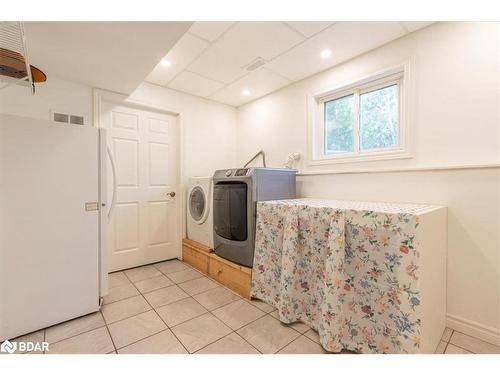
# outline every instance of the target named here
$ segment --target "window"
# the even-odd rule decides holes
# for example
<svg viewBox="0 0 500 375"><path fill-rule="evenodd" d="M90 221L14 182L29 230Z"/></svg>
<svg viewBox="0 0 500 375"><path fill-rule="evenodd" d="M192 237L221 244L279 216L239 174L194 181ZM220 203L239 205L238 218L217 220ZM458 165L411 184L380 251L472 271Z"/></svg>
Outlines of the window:
<svg viewBox="0 0 500 375"><path fill-rule="evenodd" d="M313 118L312 157L311 164L320 164L351 161L357 161L409 157L406 145L406 130L403 104L404 88L404 66L384 73L373 76L325 93L314 96L313 105Z"/></svg>
<svg viewBox="0 0 500 375"><path fill-rule="evenodd" d="M324 103L324 111L325 117L324 121L325 137L324 147L327 154L338 153L351 152L353 151L354 107L354 95L350 95L342 97Z"/></svg>
<svg viewBox="0 0 500 375"><path fill-rule="evenodd" d="M360 94L359 99L360 150L370 150L394 148L399 146L399 107L398 103L399 99L399 92L397 83L389 86L384 87Z"/></svg>

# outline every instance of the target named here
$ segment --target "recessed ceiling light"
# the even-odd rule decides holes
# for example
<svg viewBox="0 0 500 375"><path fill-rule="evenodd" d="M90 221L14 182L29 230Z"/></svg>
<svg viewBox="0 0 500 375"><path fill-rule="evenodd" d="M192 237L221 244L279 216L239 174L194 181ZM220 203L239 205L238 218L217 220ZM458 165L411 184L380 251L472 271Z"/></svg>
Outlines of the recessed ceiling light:
<svg viewBox="0 0 500 375"><path fill-rule="evenodd" d="M252 93L247 89L245 89L241 91L242 95L248 96Z"/></svg>
<svg viewBox="0 0 500 375"><path fill-rule="evenodd" d="M172 65L171 61L164 59L162 60L161 61L161 65L167 67L171 67Z"/></svg>
<svg viewBox="0 0 500 375"><path fill-rule="evenodd" d="M323 50L322 50L320 54L321 58L325 59L331 56L332 55L332 51L329 49L325 49Z"/></svg>

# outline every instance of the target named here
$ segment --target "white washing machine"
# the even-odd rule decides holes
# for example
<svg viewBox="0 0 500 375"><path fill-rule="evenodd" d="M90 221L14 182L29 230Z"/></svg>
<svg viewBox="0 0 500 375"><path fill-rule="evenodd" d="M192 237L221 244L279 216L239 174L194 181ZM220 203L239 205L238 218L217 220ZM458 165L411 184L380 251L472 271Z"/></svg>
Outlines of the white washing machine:
<svg viewBox="0 0 500 375"><path fill-rule="evenodd" d="M212 177L191 177L188 182L187 203L187 237L192 240L213 248L213 227L212 204Z"/></svg>

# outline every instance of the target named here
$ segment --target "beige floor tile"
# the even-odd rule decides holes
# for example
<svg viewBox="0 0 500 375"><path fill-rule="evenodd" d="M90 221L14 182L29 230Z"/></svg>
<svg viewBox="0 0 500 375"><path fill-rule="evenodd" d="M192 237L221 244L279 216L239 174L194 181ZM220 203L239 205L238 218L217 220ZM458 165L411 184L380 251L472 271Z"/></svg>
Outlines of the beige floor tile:
<svg viewBox="0 0 500 375"><path fill-rule="evenodd" d="M9 341L16 342L24 342L41 343L46 340L45 339L45 330L43 329L24 335L23 335ZM29 351L30 354L43 354L43 351L33 350L35 351ZM13 353L19 354L24 353L29 353L27 352L22 352L18 349Z"/></svg>
<svg viewBox="0 0 500 375"><path fill-rule="evenodd" d="M164 323L153 310L131 317L109 325L108 327L115 345L118 349L166 329L167 327Z"/></svg>
<svg viewBox="0 0 500 375"><path fill-rule="evenodd" d="M249 301L249 302L258 308L267 313L270 313L277 309L274 306L270 305L263 301L257 299L253 299Z"/></svg>
<svg viewBox="0 0 500 375"><path fill-rule="evenodd" d="M195 299L203 306L210 311L225 305L233 301L239 300L241 298L234 293L223 287L218 287L213 289L212 289L194 296L192 297Z"/></svg>
<svg viewBox="0 0 500 375"><path fill-rule="evenodd" d="M151 305L155 308L186 298L188 295L176 285L160 289L144 294L144 296Z"/></svg>
<svg viewBox="0 0 500 375"><path fill-rule="evenodd" d="M192 298L190 297L169 304L156 309L157 312L164 321L169 327L172 327L199 316L204 314L208 311L205 308Z"/></svg>
<svg viewBox="0 0 500 375"><path fill-rule="evenodd" d="M304 336L300 336L300 337L293 341L278 352L280 354L325 354L326 352L322 347L308 338Z"/></svg>
<svg viewBox="0 0 500 375"><path fill-rule="evenodd" d="M444 354L447 344L447 342L441 340L436 348L435 353L436 354Z"/></svg>
<svg viewBox="0 0 500 375"><path fill-rule="evenodd" d="M200 277L177 285L181 288L187 293L191 295L198 294L217 287L220 285L205 277Z"/></svg>
<svg viewBox="0 0 500 375"><path fill-rule="evenodd" d="M196 352L196 354L261 354L242 338L234 332Z"/></svg>
<svg viewBox="0 0 500 375"><path fill-rule="evenodd" d="M139 281L134 284L141 293L145 293L173 285L174 283L164 275L160 275L155 277Z"/></svg>
<svg viewBox="0 0 500 375"><path fill-rule="evenodd" d="M161 273L158 269L151 265L146 265L148 266L144 266L126 270L124 272L129 279L134 283L138 281L154 277L161 275Z"/></svg>
<svg viewBox="0 0 500 375"><path fill-rule="evenodd" d="M443 333L441 340L446 342L447 343L448 343L450 339L453 332L453 330L447 327L446 327Z"/></svg>
<svg viewBox="0 0 500 375"><path fill-rule="evenodd" d="M203 274L193 269L187 269L185 270L173 273L169 273L168 276L171 280L178 284L181 283L191 280L203 277Z"/></svg>
<svg viewBox="0 0 500 375"><path fill-rule="evenodd" d="M110 336L106 327L102 327L96 329L49 345L49 351L45 354L105 354L115 350Z"/></svg>
<svg viewBox="0 0 500 375"><path fill-rule="evenodd" d="M169 261L164 262L156 264L155 263L155 267L162 272L162 273L167 275L171 273L182 271L190 268L185 264L178 260L171 260Z"/></svg>
<svg viewBox="0 0 500 375"><path fill-rule="evenodd" d="M454 331L449 342L454 345L462 348L468 351L479 354L500 354L500 347L486 342L476 338Z"/></svg>
<svg viewBox="0 0 500 375"><path fill-rule="evenodd" d="M137 296L126 299L102 306L101 310L105 320L107 324L109 324L138 314L147 311L151 309L150 305L147 302L141 295Z"/></svg>
<svg viewBox="0 0 500 375"><path fill-rule="evenodd" d="M449 343L447 346L445 353L446 354L473 354L473 353L462 348Z"/></svg>
<svg viewBox="0 0 500 375"><path fill-rule="evenodd" d="M44 329L36 331L35 331L15 338L9 341L18 342L33 342L44 341L45 334Z"/></svg>
<svg viewBox="0 0 500 375"><path fill-rule="evenodd" d="M284 326L276 319L268 315L263 317L238 330L237 333L262 353L275 353L284 347L300 335L298 332L291 328Z"/></svg>
<svg viewBox="0 0 500 375"><path fill-rule="evenodd" d="M296 330L301 333L304 333L310 329L310 327L306 324L302 322L295 322L290 324L282 323ZM276 310L271 313L270 314L270 315L278 320L280 320L279 318L279 314L277 310Z"/></svg>
<svg viewBox="0 0 500 375"><path fill-rule="evenodd" d="M124 285L129 284L130 284L130 280L126 277L124 273L120 271L121 272L116 272L108 274L108 286L110 289L113 288Z"/></svg>
<svg viewBox="0 0 500 375"><path fill-rule="evenodd" d="M310 327L306 324L302 322L296 322L288 325L290 327L296 330L301 333L304 333L310 329Z"/></svg>
<svg viewBox="0 0 500 375"><path fill-rule="evenodd" d="M103 304L107 304L112 303L121 300L135 296L140 294L139 292L133 284L129 283L124 285L119 286L109 289L108 294L104 298Z"/></svg>
<svg viewBox="0 0 500 375"><path fill-rule="evenodd" d="M87 332L106 325L100 312L95 313L91 314L78 318L53 326L46 329L45 340L50 343L54 343L80 334L86 332Z"/></svg>
<svg viewBox="0 0 500 375"><path fill-rule="evenodd" d="M227 325L234 330L236 330L249 323L265 315L265 313L249 303L242 299L240 299L212 311L213 314Z"/></svg>
<svg viewBox="0 0 500 375"><path fill-rule="evenodd" d="M311 329L310 330L305 332L304 335L313 341L319 344L320 344L320 339L319 335L315 330Z"/></svg>
<svg viewBox="0 0 500 375"><path fill-rule="evenodd" d="M198 317L176 326L172 328L172 331L187 349L191 353L192 353L221 338L231 333L231 329L225 325L211 314L208 313Z"/></svg>
<svg viewBox="0 0 500 375"><path fill-rule="evenodd" d="M123 348L118 350L118 354L186 354L188 353L182 345L173 334L170 330L165 330Z"/></svg>

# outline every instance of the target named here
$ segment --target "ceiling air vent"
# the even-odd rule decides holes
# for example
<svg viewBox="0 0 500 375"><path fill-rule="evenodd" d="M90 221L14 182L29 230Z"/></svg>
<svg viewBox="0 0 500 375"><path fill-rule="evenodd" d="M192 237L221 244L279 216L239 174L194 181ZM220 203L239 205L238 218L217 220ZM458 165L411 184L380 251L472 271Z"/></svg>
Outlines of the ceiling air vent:
<svg viewBox="0 0 500 375"><path fill-rule="evenodd" d="M262 66L266 64L266 61L261 57L259 57L253 61L244 68L248 71L253 71Z"/></svg>

